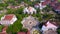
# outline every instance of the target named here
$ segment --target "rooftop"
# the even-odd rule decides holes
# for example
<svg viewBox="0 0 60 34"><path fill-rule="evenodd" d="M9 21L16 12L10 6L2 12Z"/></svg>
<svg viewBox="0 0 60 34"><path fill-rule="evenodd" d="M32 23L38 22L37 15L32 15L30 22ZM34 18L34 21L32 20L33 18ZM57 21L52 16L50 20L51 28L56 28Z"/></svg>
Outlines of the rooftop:
<svg viewBox="0 0 60 34"><path fill-rule="evenodd" d="M8 14L8 16L7 14L3 20L11 20L13 18L14 14Z"/></svg>

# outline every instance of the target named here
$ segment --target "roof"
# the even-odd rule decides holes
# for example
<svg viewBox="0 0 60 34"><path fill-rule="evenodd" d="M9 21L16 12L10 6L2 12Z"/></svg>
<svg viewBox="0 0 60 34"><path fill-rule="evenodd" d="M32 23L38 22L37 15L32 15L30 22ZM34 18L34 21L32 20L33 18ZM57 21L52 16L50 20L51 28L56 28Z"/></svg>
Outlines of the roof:
<svg viewBox="0 0 60 34"><path fill-rule="evenodd" d="M53 23L47 22L47 27L58 27Z"/></svg>
<svg viewBox="0 0 60 34"><path fill-rule="evenodd" d="M42 5L47 5L47 3L46 2L42 2Z"/></svg>
<svg viewBox="0 0 60 34"><path fill-rule="evenodd" d="M45 31L49 29L52 29L56 31L56 30L58 27L56 23L55 22L51 22L50 21L46 22L42 27L42 30Z"/></svg>
<svg viewBox="0 0 60 34"><path fill-rule="evenodd" d="M7 14L3 20L11 20L13 18L14 14L8 14L8 16Z"/></svg>
<svg viewBox="0 0 60 34"><path fill-rule="evenodd" d="M0 32L0 34L8 34L5 32Z"/></svg>
<svg viewBox="0 0 60 34"><path fill-rule="evenodd" d="M16 34L30 34L30 31L26 32L19 32Z"/></svg>
<svg viewBox="0 0 60 34"><path fill-rule="evenodd" d="M24 25L22 26L30 30L31 29L33 28L31 27L38 25L39 23L40 22L36 19L34 18L36 17L29 16L25 18L24 18L21 23Z"/></svg>
<svg viewBox="0 0 60 34"><path fill-rule="evenodd" d="M18 34L27 34L24 32L18 32Z"/></svg>

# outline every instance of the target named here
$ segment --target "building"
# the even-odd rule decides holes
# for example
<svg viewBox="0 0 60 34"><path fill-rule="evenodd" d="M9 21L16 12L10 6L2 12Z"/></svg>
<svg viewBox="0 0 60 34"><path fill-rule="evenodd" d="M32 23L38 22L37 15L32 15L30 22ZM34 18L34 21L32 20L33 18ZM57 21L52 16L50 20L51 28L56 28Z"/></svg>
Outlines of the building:
<svg viewBox="0 0 60 34"><path fill-rule="evenodd" d="M57 3L57 0L41 0L40 3L41 1L40 5L42 9L46 7L46 5L49 5L51 3L53 5L52 3Z"/></svg>
<svg viewBox="0 0 60 34"><path fill-rule="evenodd" d="M27 14L31 14L35 13L36 15L36 9L30 6L25 8L24 9L23 11L25 15L27 12Z"/></svg>
<svg viewBox="0 0 60 34"><path fill-rule="evenodd" d="M17 19L15 15L13 14L7 14L9 15L4 15L1 19L0 24L5 25L9 25L14 23Z"/></svg>
<svg viewBox="0 0 60 34"><path fill-rule="evenodd" d="M39 22L35 17L29 16L25 18L24 18L21 23L23 24L23 27L28 29L29 30L30 30L35 27L39 24Z"/></svg>
<svg viewBox="0 0 60 34"><path fill-rule="evenodd" d="M55 31L56 31L56 30L58 27L56 23L54 22L49 21L42 26L42 30L43 32L48 30L51 29Z"/></svg>
<svg viewBox="0 0 60 34"><path fill-rule="evenodd" d="M41 1L40 5L40 9L42 9L46 7L46 5L50 5L54 11L58 14L60 14L60 2L59 4L58 0L41 0L40 3Z"/></svg>
<svg viewBox="0 0 60 34"><path fill-rule="evenodd" d="M53 9L56 13L60 14L60 3L53 3L55 4L51 5Z"/></svg>

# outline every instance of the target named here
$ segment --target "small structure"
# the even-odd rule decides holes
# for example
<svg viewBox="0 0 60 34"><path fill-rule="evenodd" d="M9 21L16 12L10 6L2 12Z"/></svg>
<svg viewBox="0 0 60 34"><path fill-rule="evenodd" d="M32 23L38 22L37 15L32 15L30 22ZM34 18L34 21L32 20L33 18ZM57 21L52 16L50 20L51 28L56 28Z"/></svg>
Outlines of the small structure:
<svg viewBox="0 0 60 34"><path fill-rule="evenodd" d="M7 14L9 15L4 15L1 19L0 24L5 25L9 25L14 23L17 19L15 15L13 14Z"/></svg>
<svg viewBox="0 0 60 34"><path fill-rule="evenodd" d="M31 16L24 18L22 22L21 22L23 25L23 27L28 29L29 30L30 30L39 24L39 21L35 18Z"/></svg>
<svg viewBox="0 0 60 34"><path fill-rule="evenodd" d="M45 23L42 27L42 30L43 32L48 30L51 29L55 31L56 31L56 30L58 27L56 23L54 22L47 21L49 22Z"/></svg>
<svg viewBox="0 0 60 34"><path fill-rule="evenodd" d="M30 6L25 8L24 9L23 11L25 15L26 13L31 14L35 13L36 15L36 9L34 9L34 8Z"/></svg>

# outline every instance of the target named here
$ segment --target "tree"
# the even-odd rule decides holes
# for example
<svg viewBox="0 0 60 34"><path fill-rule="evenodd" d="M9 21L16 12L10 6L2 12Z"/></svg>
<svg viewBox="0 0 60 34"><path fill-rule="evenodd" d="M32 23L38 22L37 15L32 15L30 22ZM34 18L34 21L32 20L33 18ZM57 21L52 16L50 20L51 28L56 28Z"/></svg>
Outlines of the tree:
<svg viewBox="0 0 60 34"><path fill-rule="evenodd" d="M7 7L9 5L6 3L0 3L0 7Z"/></svg>
<svg viewBox="0 0 60 34"><path fill-rule="evenodd" d="M0 10L3 10L5 8L1 7L0 6Z"/></svg>
<svg viewBox="0 0 60 34"><path fill-rule="evenodd" d="M3 25L0 25L0 33L2 31Z"/></svg>
<svg viewBox="0 0 60 34"><path fill-rule="evenodd" d="M15 33L19 32L22 28L22 23L21 25L20 20L17 20L14 24L9 26L7 30L8 33Z"/></svg>
<svg viewBox="0 0 60 34"><path fill-rule="evenodd" d="M14 14L15 11L12 9L7 9L6 15L7 14Z"/></svg>
<svg viewBox="0 0 60 34"><path fill-rule="evenodd" d="M21 7L15 11L14 10L14 14L22 14L23 12L23 7Z"/></svg>

